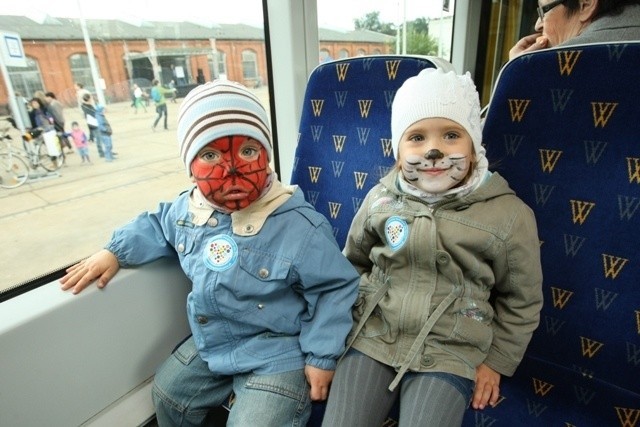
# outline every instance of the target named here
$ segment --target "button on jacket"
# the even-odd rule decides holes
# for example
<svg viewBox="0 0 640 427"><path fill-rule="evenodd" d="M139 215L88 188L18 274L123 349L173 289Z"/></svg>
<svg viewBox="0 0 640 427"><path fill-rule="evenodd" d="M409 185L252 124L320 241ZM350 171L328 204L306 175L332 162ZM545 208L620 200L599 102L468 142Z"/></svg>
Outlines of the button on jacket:
<svg viewBox="0 0 640 427"><path fill-rule="evenodd" d="M302 191L290 186L287 195L279 182L274 182L272 190L247 208L231 215L213 211L210 217L196 223L189 209L190 192L183 193L172 203L162 203L157 212L142 214L129 224L116 231L106 248L114 253L122 266L138 265L163 257L178 256L183 269L193 284L187 303L187 312L192 332L200 355L214 373L229 375L242 372L254 372L258 374L278 373L303 368L305 364L328 370L335 369L336 360L345 349L345 339L352 326L351 308L357 295L358 275L339 249L327 220L304 201ZM261 204L273 210L261 215Z"/></svg>
<svg viewBox="0 0 640 427"><path fill-rule="evenodd" d="M481 362L507 377L514 373L538 324L542 300L539 241L533 212L514 193L503 178L496 173L491 174L478 189L465 197L443 200L432 205L400 192L397 187L398 171L394 170L369 192L352 223L344 252L361 275L359 294L354 310L353 347L375 359L397 369L398 375L389 388L393 389L406 371L435 371L452 373L475 381L475 369ZM494 294L494 304L489 303L490 294Z"/></svg>

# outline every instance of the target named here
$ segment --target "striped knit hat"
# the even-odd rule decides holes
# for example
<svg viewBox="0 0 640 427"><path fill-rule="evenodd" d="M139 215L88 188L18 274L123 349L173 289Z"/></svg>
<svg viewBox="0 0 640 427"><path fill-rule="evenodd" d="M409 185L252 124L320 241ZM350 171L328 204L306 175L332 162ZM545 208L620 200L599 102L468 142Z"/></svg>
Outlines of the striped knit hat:
<svg viewBox="0 0 640 427"><path fill-rule="evenodd" d="M193 160L201 149L214 140L227 136L249 136L262 144L267 152L269 162L272 156L271 132L266 111L257 97L244 86L238 83L226 80L217 80L196 87L187 94L182 103L179 110L177 135L180 154L189 176L191 176L190 165Z"/></svg>

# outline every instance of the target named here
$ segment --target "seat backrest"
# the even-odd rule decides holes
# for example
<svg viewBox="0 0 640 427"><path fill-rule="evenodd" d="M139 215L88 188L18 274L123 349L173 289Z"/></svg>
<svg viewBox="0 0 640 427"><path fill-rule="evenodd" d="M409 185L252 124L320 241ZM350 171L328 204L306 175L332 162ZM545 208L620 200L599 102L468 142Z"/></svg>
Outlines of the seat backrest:
<svg viewBox="0 0 640 427"><path fill-rule="evenodd" d="M504 399L493 409L467 414L464 425L523 426L573 425L578 426L640 426L640 83L640 42L558 48L525 55L506 64L501 73L488 109L483 134L491 167L507 179L514 190L534 211L538 222L543 268L544 305L540 324L514 377L502 379L501 394Z"/></svg>
<svg viewBox="0 0 640 427"><path fill-rule="evenodd" d="M353 217L367 193L394 164L391 142L390 120L391 104L396 91L406 79L426 68L453 69L449 63L435 57L383 55L351 58L324 63L314 69L309 78L304 99L291 182L300 186L309 202L329 219L340 247L344 244Z"/></svg>

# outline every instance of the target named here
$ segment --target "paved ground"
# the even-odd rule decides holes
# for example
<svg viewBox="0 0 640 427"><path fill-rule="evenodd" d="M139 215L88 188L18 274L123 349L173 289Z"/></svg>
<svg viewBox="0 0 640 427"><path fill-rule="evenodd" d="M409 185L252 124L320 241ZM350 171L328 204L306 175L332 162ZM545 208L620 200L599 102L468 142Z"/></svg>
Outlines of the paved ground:
<svg viewBox="0 0 640 427"><path fill-rule="evenodd" d="M179 159L175 132L178 104L168 102L170 131L159 130L152 132L151 127L155 114L153 106L146 112L135 114L128 103L111 104L107 108L107 116L114 130L113 139L114 151L118 153L117 159L109 164L99 157L94 144L89 148L93 165L82 165L78 154L67 155L67 163L60 171L60 176L29 181L17 189L0 189L0 291L57 269L89 255L102 247L108 240L113 229L145 210L154 210L159 201L170 200L191 184ZM65 116L69 127L72 120L78 120L85 128L80 111L76 109L65 109ZM267 106L268 95L265 89L259 89L258 94ZM21 146L17 131L13 134L15 147Z"/></svg>

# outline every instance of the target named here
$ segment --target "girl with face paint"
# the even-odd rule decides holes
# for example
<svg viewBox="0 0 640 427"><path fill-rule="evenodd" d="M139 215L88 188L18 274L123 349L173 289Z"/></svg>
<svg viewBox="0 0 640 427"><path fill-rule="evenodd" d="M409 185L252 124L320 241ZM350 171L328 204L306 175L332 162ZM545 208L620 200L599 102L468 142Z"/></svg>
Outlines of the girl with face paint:
<svg viewBox="0 0 640 427"><path fill-rule="evenodd" d="M436 197L450 189L464 185L473 172L472 166L475 162L475 155L471 138L466 130L456 122L445 118L425 118L411 125L404 133L399 142L399 163L404 178L408 184L423 192L425 197L429 195Z"/></svg>
<svg viewBox="0 0 640 427"><path fill-rule="evenodd" d="M382 425L395 401L400 399L400 426L460 426L469 402L475 410L498 403L501 375L513 375L538 324L542 300L539 242L533 213L514 193L502 177L489 171L482 140L479 98L470 76L433 69L427 69L405 82L396 93L392 106L391 139L397 165L368 193L353 220L343 252L360 273L360 293L353 311L354 320L347 351L337 367L323 423L326 427Z"/></svg>
<svg viewBox="0 0 640 427"><path fill-rule="evenodd" d="M339 249L328 221L305 201L301 189L281 184L269 165L272 153L270 128L266 112L254 94L240 84L228 81L218 81L198 86L186 96L180 107L177 135L181 159L195 186L177 197L174 202L161 204L157 212L143 214L117 231L104 250L70 268L61 280L63 288L78 293L97 278L99 287L104 287L121 266L139 265L163 257L177 257L193 286L187 300L187 314L192 334L156 372L152 391L158 425L205 425L208 410L225 404L232 393L236 396L229 414L229 425L256 425L256 420L265 425L306 425L311 412L311 400L326 400L335 367L353 322L351 310L357 294L358 274Z"/></svg>

